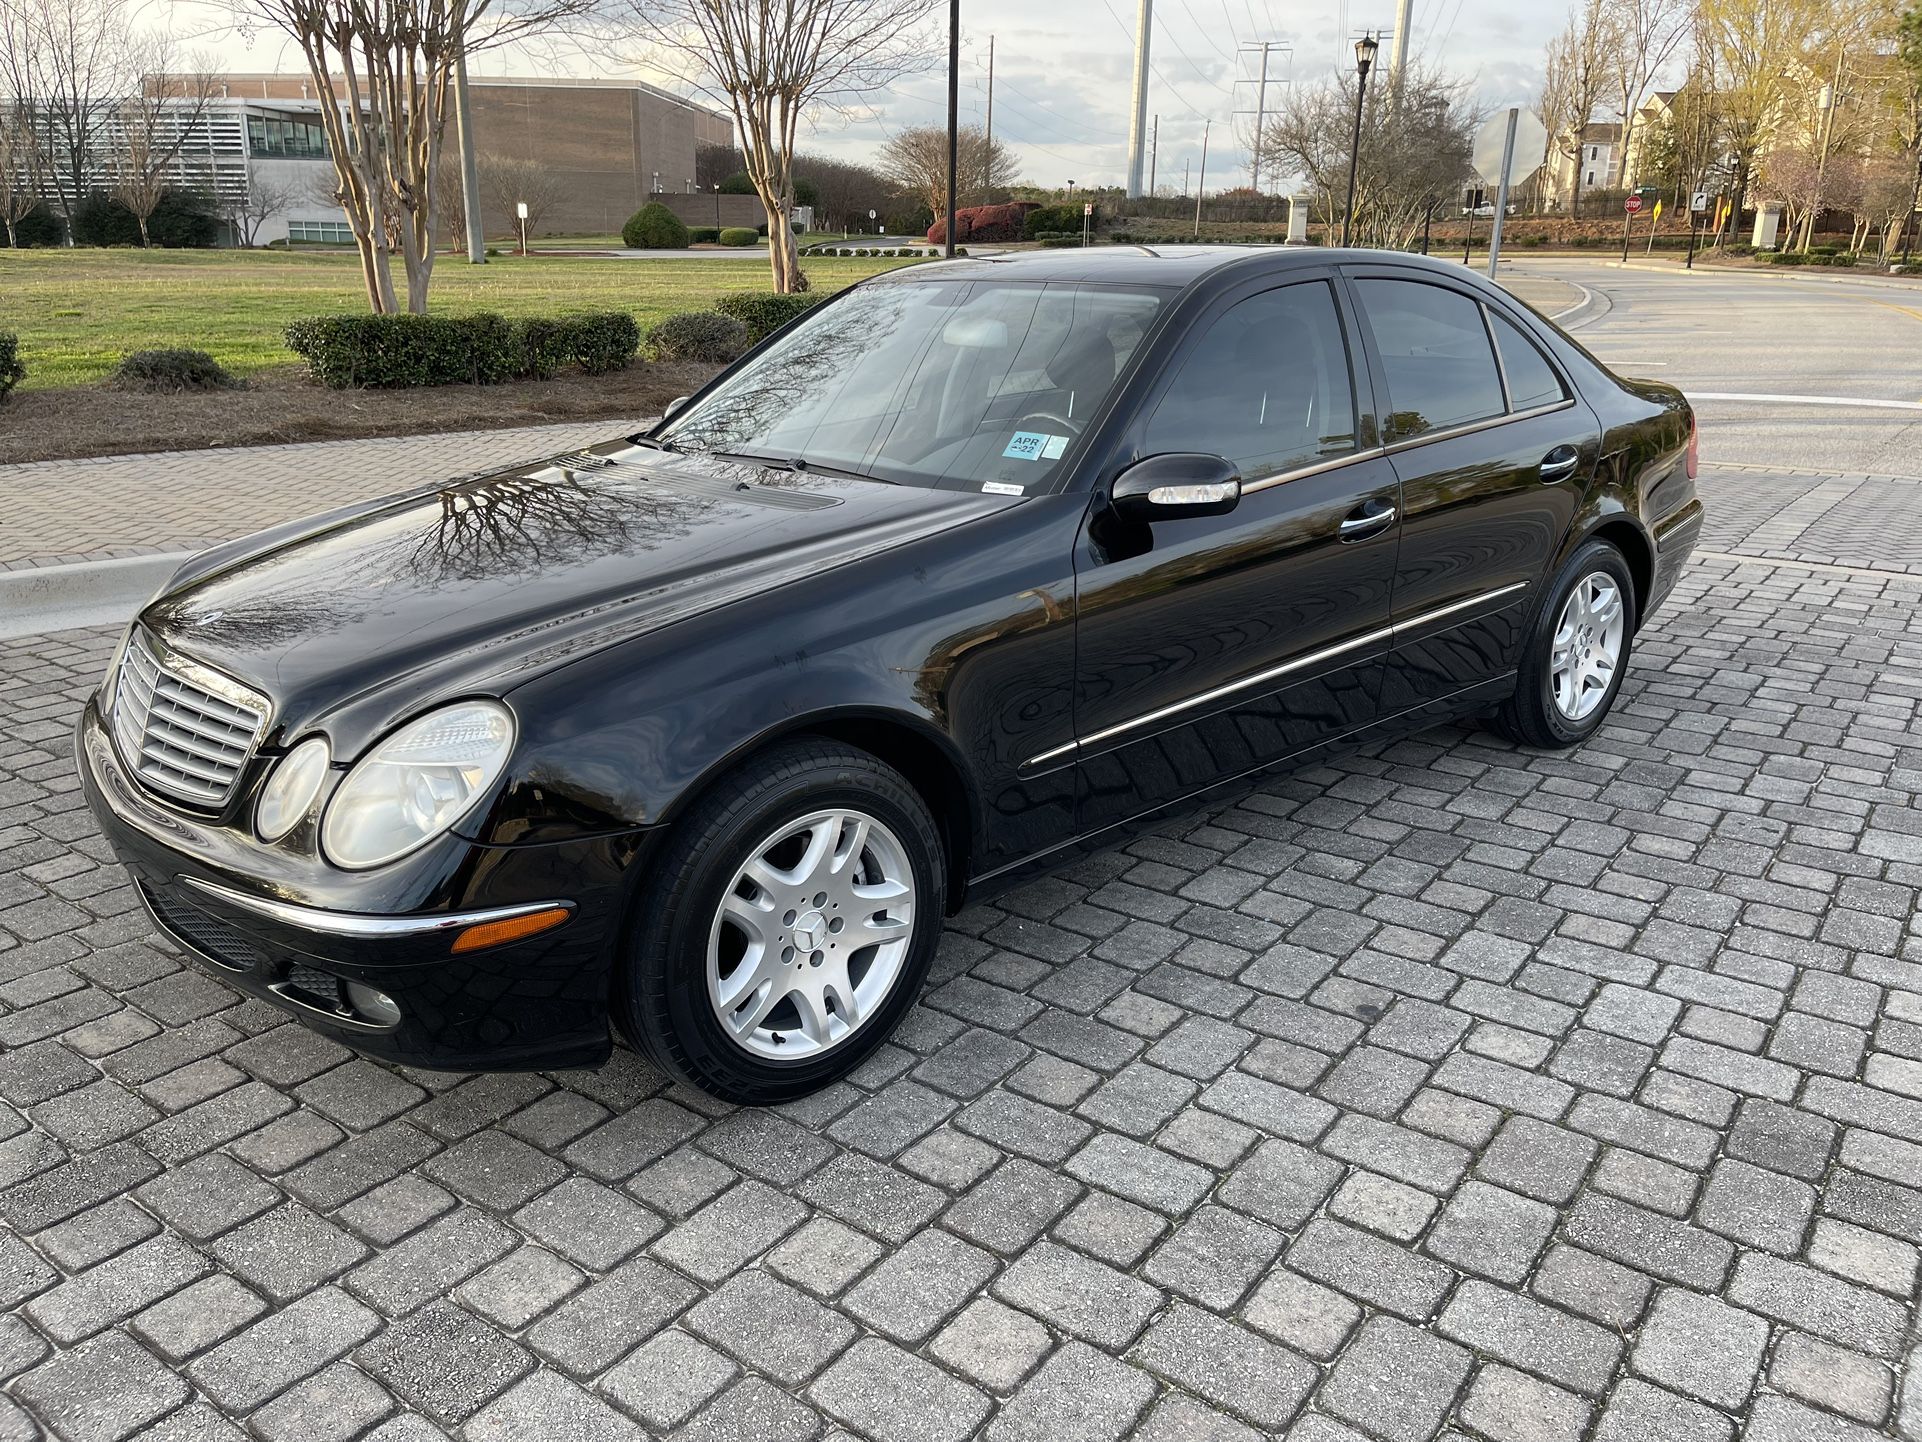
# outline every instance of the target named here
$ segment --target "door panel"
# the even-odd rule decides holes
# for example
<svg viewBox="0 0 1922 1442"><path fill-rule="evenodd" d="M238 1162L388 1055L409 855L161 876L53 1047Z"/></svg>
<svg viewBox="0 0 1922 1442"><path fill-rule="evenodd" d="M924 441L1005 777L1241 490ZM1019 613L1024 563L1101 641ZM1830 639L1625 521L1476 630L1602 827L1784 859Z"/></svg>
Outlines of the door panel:
<svg viewBox="0 0 1922 1442"><path fill-rule="evenodd" d="M1344 322L1331 272L1281 283L1258 279L1210 304L1167 367L1167 380L1144 406L1131 453L1206 452L1225 456L1239 468L1245 485L1239 505L1227 515L1145 524L1125 521L1099 497L1090 513L1077 553L1079 826L1085 832L1118 822L1367 723L1374 716L1386 646L1399 523L1396 475L1377 449L1363 456L1356 393L1359 346Z"/></svg>
<svg viewBox="0 0 1922 1442"><path fill-rule="evenodd" d="M1082 739L1080 829L1103 827L1363 725L1375 716L1398 538L1393 524L1358 542L1339 539L1341 522L1373 503L1394 503L1397 483L1387 461L1375 456L1252 492L1227 516L1155 527L1152 548L1135 555L1114 554L1091 533L1080 556L1077 730Z"/></svg>
<svg viewBox="0 0 1922 1442"><path fill-rule="evenodd" d="M1428 275L1361 270L1354 277L1385 417L1384 433L1402 493L1402 539L1393 594L1394 646L1384 671L1382 714L1394 714L1504 674L1515 667L1527 617L1569 526L1599 446L1599 424L1562 377L1516 324L1476 295Z"/></svg>

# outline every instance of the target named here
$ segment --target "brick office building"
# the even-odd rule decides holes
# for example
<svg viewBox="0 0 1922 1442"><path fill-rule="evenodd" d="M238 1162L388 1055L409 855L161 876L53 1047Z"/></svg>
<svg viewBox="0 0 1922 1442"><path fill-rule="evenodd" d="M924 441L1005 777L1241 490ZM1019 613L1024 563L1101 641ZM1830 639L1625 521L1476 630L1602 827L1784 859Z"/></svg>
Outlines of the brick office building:
<svg viewBox="0 0 1922 1442"><path fill-rule="evenodd" d="M657 188L672 200L693 189L696 153L702 146L731 144L732 118L642 82L476 77L471 84L476 149L483 161L530 162L563 182L540 222L543 234L616 233ZM230 197L267 184L288 197L284 208L262 225L258 240L348 241L342 213L326 198L332 172L314 84L306 74L223 74L217 97L175 166L180 182ZM505 236L513 231L512 209L494 196L483 177L483 210L489 234ZM444 164L457 166L451 120Z"/></svg>

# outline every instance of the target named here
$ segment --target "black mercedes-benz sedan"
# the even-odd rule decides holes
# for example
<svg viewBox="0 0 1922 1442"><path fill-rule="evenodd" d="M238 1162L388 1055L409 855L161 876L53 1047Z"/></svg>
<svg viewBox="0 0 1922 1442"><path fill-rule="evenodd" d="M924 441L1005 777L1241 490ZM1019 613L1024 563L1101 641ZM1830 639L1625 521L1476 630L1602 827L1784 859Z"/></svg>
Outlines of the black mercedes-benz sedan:
<svg viewBox="0 0 1922 1442"><path fill-rule="evenodd" d="M1190 802L1347 745L1474 714L1528 747L1572 747L1595 731L1618 694L1639 628L1672 587L1700 528L1692 412L1673 387L1617 378L1556 327L1460 267L1387 253L1309 249L1107 248L920 266L873 278L806 312L641 435L530 465L450 481L278 528L201 554L136 619L78 727L81 771L92 806L161 930L220 976L376 1058L457 1069L593 1065L620 1035L676 1077L738 1102L792 1099L845 1074L882 1043L917 997L946 915L973 899Z"/></svg>

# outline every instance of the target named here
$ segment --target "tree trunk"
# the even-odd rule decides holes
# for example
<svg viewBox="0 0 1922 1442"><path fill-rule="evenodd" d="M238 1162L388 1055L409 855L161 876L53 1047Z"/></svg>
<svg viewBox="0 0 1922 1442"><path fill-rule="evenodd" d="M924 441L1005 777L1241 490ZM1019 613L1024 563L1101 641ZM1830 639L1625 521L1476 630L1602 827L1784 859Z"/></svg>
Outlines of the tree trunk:
<svg viewBox="0 0 1922 1442"><path fill-rule="evenodd" d="M142 247L146 249L152 248L149 232L149 219L147 215L142 214L136 216L140 235Z"/></svg>

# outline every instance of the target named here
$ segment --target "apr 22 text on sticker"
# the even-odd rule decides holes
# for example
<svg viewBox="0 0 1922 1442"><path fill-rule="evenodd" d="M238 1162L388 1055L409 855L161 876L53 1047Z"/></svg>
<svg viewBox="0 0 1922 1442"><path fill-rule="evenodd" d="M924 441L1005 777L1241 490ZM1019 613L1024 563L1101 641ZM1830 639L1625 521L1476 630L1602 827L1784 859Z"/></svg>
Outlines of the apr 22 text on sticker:
<svg viewBox="0 0 1922 1442"><path fill-rule="evenodd" d="M1057 459L1062 455L1069 437L1044 433L1023 431L1015 432L1002 453L1002 457L1029 461Z"/></svg>

